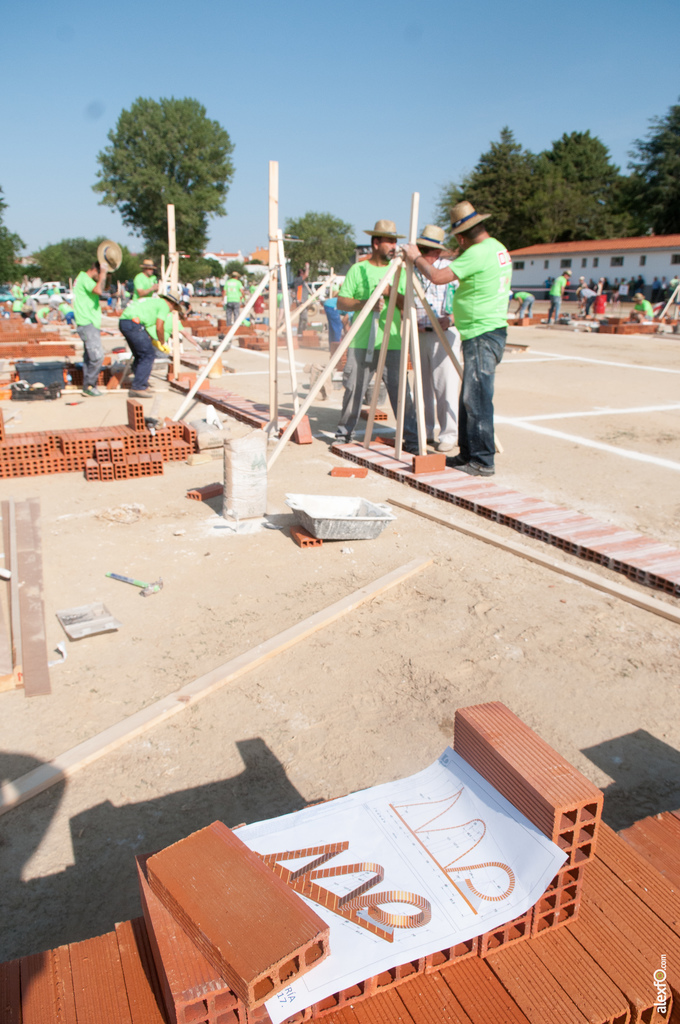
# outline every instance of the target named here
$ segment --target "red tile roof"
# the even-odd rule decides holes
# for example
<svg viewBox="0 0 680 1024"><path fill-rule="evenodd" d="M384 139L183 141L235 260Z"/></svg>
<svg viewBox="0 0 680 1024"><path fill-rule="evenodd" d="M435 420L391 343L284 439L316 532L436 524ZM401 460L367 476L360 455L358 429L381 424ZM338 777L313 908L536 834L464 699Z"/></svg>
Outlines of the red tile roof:
<svg viewBox="0 0 680 1024"><path fill-rule="evenodd" d="M642 250L668 248L680 248L680 234L641 236L614 239L591 240L568 242L539 244L511 250L511 256L553 255L566 255L570 253L619 251L624 250Z"/></svg>

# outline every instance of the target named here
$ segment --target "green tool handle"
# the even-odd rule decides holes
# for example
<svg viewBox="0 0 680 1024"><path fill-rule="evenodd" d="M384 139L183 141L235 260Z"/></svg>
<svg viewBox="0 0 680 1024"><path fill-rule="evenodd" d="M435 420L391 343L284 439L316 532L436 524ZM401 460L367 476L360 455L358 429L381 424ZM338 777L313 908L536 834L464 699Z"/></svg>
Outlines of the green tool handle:
<svg viewBox="0 0 680 1024"><path fill-rule="evenodd" d="M114 573L106 573L105 576L140 587L145 588L149 586L149 584L145 582Z"/></svg>

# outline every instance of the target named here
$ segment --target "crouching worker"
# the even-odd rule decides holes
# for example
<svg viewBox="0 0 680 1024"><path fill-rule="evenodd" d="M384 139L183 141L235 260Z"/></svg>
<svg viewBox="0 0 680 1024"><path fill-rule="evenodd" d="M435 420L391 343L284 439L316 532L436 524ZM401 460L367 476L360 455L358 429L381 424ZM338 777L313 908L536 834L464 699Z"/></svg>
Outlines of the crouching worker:
<svg viewBox="0 0 680 1024"><path fill-rule="evenodd" d="M147 298L135 300L127 305L120 318L119 327L132 353L131 368L134 376L130 387L129 396L135 398L151 397L153 393L149 386L149 380L157 350L169 351L169 338L166 338L166 321L169 321L169 314L175 309L179 312L181 305L180 296L172 291L162 296L158 295Z"/></svg>

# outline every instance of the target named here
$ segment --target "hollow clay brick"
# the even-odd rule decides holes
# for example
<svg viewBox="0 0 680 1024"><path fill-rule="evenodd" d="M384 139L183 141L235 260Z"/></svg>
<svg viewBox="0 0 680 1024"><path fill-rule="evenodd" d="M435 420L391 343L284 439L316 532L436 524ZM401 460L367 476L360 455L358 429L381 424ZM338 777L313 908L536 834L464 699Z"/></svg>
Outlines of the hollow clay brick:
<svg viewBox="0 0 680 1024"><path fill-rule="evenodd" d="M587 1019L545 966L533 950L533 943L524 943L490 954L485 961L521 1009L533 1024L583 1024Z"/></svg>
<svg viewBox="0 0 680 1024"><path fill-rule="evenodd" d="M680 821L671 814L667 812L656 816L645 818L637 822L633 826L621 831L621 837L648 860L670 882L676 887L680 887Z"/></svg>
<svg viewBox="0 0 680 1024"><path fill-rule="evenodd" d="M474 1024L529 1024L528 1019L488 966L485 960L472 959L442 970L441 976L452 991Z"/></svg>
<svg viewBox="0 0 680 1024"><path fill-rule="evenodd" d="M221 822L216 822L151 857L147 863L150 887L180 922L192 939L249 1008L253 1008L283 989L292 979L306 972L325 958L329 951L329 927L291 889Z"/></svg>
<svg viewBox="0 0 680 1024"><path fill-rule="evenodd" d="M470 1018L443 978L436 974L420 976L399 988L397 994L416 1024L471 1024Z"/></svg>
<svg viewBox="0 0 680 1024"><path fill-rule="evenodd" d="M612 1021L622 1024L628 1024L630 1010L627 998L595 961L566 929L537 938L531 945L531 949L587 1019L605 1024Z"/></svg>
<svg viewBox="0 0 680 1024"><path fill-rule="evenodd" d="M331 477L348 477L365 478L368 473L368 469L365 467L353 466L351 467L333 467L330 472Z"/></svg>
<svg viewBox="0 0 680 1024"><path fill-rule="evenodd" d="M650 862L631 847L607 825L603 821L599 837L597 856L616 877L661 920L680 935L680 890L672 887Z"/></svg>
<svg viewBox="0 0 680 1024"><path fill-rule="evenodd" d="M538 736L504 705L500 701L456 710L453 749L545 834L567 852L571 863L585 862L593 857L603 798L603 793ZM586 840L581 840L581 831L589 829Z"/></svg>
<svg viewBox="0 0 680 1024"><path fill-rule="evenodd" d="M388 417L387 413L382 409L376 409L374 418L374 422L378 422L387 421ZM360 419L368 420L370 409L366 407L362 407L360 414Z"/></svg>
<svg viewBox="0 0 680 1024"><path fill-rule="evenodd" d="M114 472L113 463L109 462L98 462L99 474L99 481L110 481L114 479Z"/></svg>
<svg viewBox="0 0 680 1024"><path fill-rule="evenodd" d="M207 1021L211 1024L230 1024L229 1014L235 1012L244 1017L245 1006L231 990L229 985L192 941L172 915L150 889L146 872L147 856L136 857L141 899L149 942L161 987L169 1020L178 1024L202 1024Z"/></svg>
<svg viewBox="0 0 680 1024"><path fill-rule="evenodd" d="M214 483L209 485L205 485L201 487L194 488L188 491L186 497L193 500L200 501L205 501L223 495L224 487L223 483Z"/></svg>
<svg viewBox="0 0 680 1024"><path fill-rule="evenodd" d="M433 453L422 456L416 455L413 459L413 473L417 475L421 474L442 472L446 467L446 455L443 453Z"/></svg>
<svg viewBox="0 0 680 1024"><path fill-rule="evenodd" d="M77 1024L69 950L67 945L56 949L26 957L21 962L21 983L23 1024Z"/></svg>
<svg viewBox="0 0 680 1024"><path fill-rule="evenodd" d="M163 995L153 959L145 924L143 918L136 919L116 924L115 928L121 962L132 1020L132 1024L166 1024L166 1017L161 1008L163 1004Z"/></svg>
<svg viewBox="0 0 680 1024"><path fill-rule="evenodd" d="M308 417L304 415L297 427L291 436L291 440L297 444L312 444L313 438Z"/></svg>
<svg viewBox="0 0 680 1024"><path fill-rule="evenodd" d="M18 959L0 964L0 1020L5 1024L22 1024L21 1011L20 968Z"/></svg>
<svg viewBox="0 0 680 1024"><path fill-rule="evenodd" d="M127 399L127 406L128 424L133 431L141 431L145 430L144 413L142 404L139 400Z"/></svg>
<svg viewBox="0 0 680 1024"><path fill-rule="evenodd" d="M110 1021L116 1024L132 1024L127 994L115 931L102 936L69 945L77 1020L78 1024L102 1024Z"/></svg>
<svg viewBox="0 0 680 1024"><path fill-rule="evenodd" d="M479 936L479 956L483 958L490 952L531 938L533 910L533 906L528 911L502 926Z"/></svg>
<svg viewBox="0 0 680 1024"><path fill-rule="evenodd" d="M303 527L294 525L290 527L290 534L294 541L302 548L306 548L322 546L324 540L316 538Z"/></svg>
<svg viewBox="0 0 680 1024"><path fill-rule="evenodd" d="M646 1024L654 1019L654 1007L657 991L652 984L653 972L659 965L646 960L642 955L594 905L583 906L577 922L569 925L568 931L600 966L628 1000L631 1012L631 1024ZM672 1001L670 997L668 1009L670 1013ZM662 1016L658 1014L657 1019L662 1020Z"/></svg>

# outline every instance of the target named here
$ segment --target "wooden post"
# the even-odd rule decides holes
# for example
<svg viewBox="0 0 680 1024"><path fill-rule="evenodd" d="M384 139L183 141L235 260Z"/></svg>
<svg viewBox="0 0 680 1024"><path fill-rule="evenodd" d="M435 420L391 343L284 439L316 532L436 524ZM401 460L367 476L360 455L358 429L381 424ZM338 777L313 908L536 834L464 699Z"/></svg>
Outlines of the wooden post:
<svg viewBox="0 0 680 1024"><path fill-rule="evenodd" d="M401 267L401 260L395 260L389 265L383 278L379 281L371 295L355 318L352 326L338 347L323 371L311 387L306 398L283 432L281 437L269 460L267 468L271 468L317 395L330 376L368 316L372 314L373 309L381 296L385 288L391 281L397 269Z"/></svg>
<svg viewBox="0 0 680 1024"><path fill-rule="evenodd" d="M297 378L293 343L289 293L287 275L287 268L283 240L283 234L280 227L277 231L277 249L282 297L282 303L284 315L284 322L292 392L294 413L299 410L299 400L297 390Z"/></svg>
<svg viewBox="0 0 680 1024"><path fill-rule="evenodd" d="M167 208L170 287L176 294L178 290L178 259L176 245L175 204L168 204ZM175 380L179 374L180 362L179 317L177 310L173 309L172 316L173 326L172 345L173 375Z"/></svg>
<svg viewBox="0 0 680 1024"><path fill-rule="evenodd" d="M366 426L363 444L365 448L369 448L371 443L376 411L389 343L389 339L397 300L400 273L396 273L392 283L381 345L379 351L378 362L374 382L373 392Z"/></svg>
<svg viewBox="0 0 680 1024"><path fill-rule="evenodd" d="M677 304L677 297L680 290L680 285L678 285L673 292L661 313L659 315L658 319L660 322L663 321L667 311L674 302Z"/></svg>
<svg viewBox="0 0 680 1024"><path fill-rule="evenodd" d="M276 235L278 227L279 166L277 161L269 161L269 196L268 219L269 259L269 301L268 305L269 319L269 422L266 429L270 437L276 437L278 433L278 358L277 335L277 278L273 271L277 264L277 240Z"/></svg>
<svg viewBox="0 0 680 1024"><path fill-rule="evenodd" d="M417 330L414 337L414 319L411 314L413 307L413 266L410 262L407 266L406 288L402 318L402 331L395 447L395 458L401 460L408 377L408 358L410 349L414 372L414 394L418 439L419 454L424 455L426 451L426 443L422 394L422 385ZM409 242L414 245L417 235L417 224L419 208L419 193L412 193L412 199L409 232Z"/></svg>

